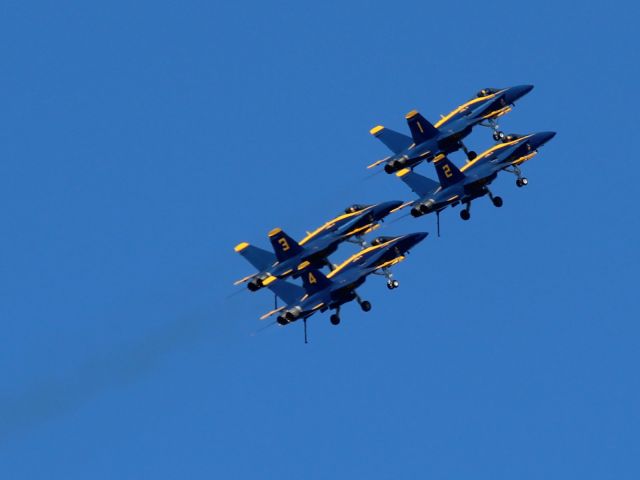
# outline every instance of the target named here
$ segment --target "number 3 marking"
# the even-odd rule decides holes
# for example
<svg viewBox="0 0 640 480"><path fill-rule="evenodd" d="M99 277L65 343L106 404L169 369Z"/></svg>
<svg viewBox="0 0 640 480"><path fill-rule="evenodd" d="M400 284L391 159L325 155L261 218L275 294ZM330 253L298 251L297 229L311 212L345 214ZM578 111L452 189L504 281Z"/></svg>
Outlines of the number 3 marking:
<svg viewBox="0 0 640 480"><path fill-rule="evenodd" d="M283 251L287 251L291 248L290 247L287 241L284 237L282 237L278 239L278 242L281 246Z"/></svg>

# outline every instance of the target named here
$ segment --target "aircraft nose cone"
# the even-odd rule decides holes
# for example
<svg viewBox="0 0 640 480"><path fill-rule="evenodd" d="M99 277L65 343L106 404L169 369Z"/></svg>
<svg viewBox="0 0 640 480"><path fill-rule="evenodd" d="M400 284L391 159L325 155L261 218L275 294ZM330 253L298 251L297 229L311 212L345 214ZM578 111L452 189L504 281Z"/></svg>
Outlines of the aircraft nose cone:
<svg viewBox="0 0 640 480"><path fill-rule="evenodd" d="M412 240L414 244L414 245L420 242L425 239L428 235L428 232L417 232L412 234L411 235Z"/></svg>
<svg viewBox="0 0 640 480"><path fill-rule="evenodd" d="M557 132L549 131L544 131L546 132L541 132L536 134L534 138L535 148L538 148L545 144L553 138L555 137L556 133Z"/></svg>
<svg viewBox="0 0 640 480"><path fill-rule="evenodd" d="M507 103L511 104L530 92L534 87L533 85L526 84L524 85L520 85L509 88L507 94L507 98L508 102Z"/></svg>

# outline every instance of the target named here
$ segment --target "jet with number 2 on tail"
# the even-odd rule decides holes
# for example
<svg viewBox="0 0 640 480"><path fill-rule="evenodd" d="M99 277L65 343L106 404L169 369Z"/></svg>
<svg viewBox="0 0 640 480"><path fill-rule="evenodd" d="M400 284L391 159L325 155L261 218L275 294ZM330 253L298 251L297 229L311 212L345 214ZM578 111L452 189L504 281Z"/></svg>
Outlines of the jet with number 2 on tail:
<svg viewBox="0 0 640 480"><path fill-rule="evenodd" d="M522 85L501 89L487 88L480 91L476 97L460 106L442 118L437 123L432 124L415 110L408 113L406 119L411 133L411 137L379 125L370 130L370 133L381 140L394 154L372 164L367 168L372 168L383 163L385 172L392 173L407 168L412 168L424 160L429 161L441 154L448 154L463 149L469 160L473 160L476 154L464 145L463 139L468 136L476 125L480 125L493 128L495 141L504 139L505 134L499 130L497 119L511 110L515 102L532 90L533 85Z"/></svg>
<svg viewBox="0 0 640 480"><path fill-rule="evenodd" d="M380 237L374 240L371 245L353 255L327 275L315 269L307 269L302 275L303 287L279 280L272 283L268 287L287 304L275 309L262 316L261 320L277 314L277 322L281 325L286 325L300 319L306 323L307 318L319 311L335 310L330 319L333 326L340 323L340 306L356 299L363 311L368 312L372 305L358 296L356 289L364 283L369 275L378 273L387 277L387 285L389 289L397 288L400 284L391 276L390 267L404 260L408 252L428 235L425 231L395 237Z"/></svg>
<svg viewBox="0 0 640 480"><path fill-rule="evenodd" d="M433 161L439 180L437 182L407 169L402 170L396 174L405 183L421 198L412 205L411 215L417 217L434 212L439 215L440 211L450 205L465 204L465 209L461 210L460 215L463 220L469 220L471 201L488 194L495 207L501 207L503 203L501 198L492 194L488 187L501 170L517 175L516 186L521 187L527 185L528 181L522 174L520 165L534 157L540 148L555 136L555 132L541 132L522 136L513 134L506 137L504 142L495 145L459 169L444 155L437 156Z"/></svg>
<svg viewBox="0 0 640 480"><path fill-rule="evenodd" d="M267 286L276 280L290 277L297 278L307 269L315 269L332 265L328 260L328 256L334 253L342 242L349 241L364 244L363 236L376 229L386 216L403 206L403 201L388 201L373 205L354 205L346 209L344 213L331 220L312 232L298 243L281 229L277 228L268 233L275 254L244 242L236 246L235 250L260 271L234 283L239 284L246 282L249 290L256 291Z"/></svg>

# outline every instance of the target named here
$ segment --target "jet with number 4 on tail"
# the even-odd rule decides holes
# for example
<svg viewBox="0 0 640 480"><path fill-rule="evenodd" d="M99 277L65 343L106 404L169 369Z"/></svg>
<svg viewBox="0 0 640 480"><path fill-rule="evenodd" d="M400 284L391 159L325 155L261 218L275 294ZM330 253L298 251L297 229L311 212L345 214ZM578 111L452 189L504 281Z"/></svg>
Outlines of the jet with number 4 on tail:
<svg viewBox="0 0 640 480"><path fill-rule="evenodd" d="M302 275L303 288L278 279L267 287L285 301L286 305L277 308L260 317L264 319L276 314L279 325L286 325L300 319L305 320L318 311L336 310L330 319L332 324L336 325L340 323L339 311L342 305L354 300L358 302L362 310L366 312L371 309L371 304L358 296L356 289L364 283L369 275L376 273L386 276L389 289L397 288L400 284L391 276L390 267L404 260L409 250L422 241L428 235L425 231L394 237L380 237L375 239L372 244L352 256L327 275L316 269L306 269Z"/></svg>
<svg viewBox="0 0 640 480"><path fill-rule="evenodd" d="M468 101L440 119L437 123L432 124L415 110L408 113L406 119L411 133L411 137L379 125L369 131L391 150L393 154L368 166L369 169L384 163L384 172L391 173L407 168L412 168L424 160L429 161L441 154L448 154L463 149L469 160L473 160L476 154L464 145L463 139L468 136L476 125L482 125L494 129L494 140L502 140L506 135L499 130L497 119L511 110L515 102L532 90L533 85L522 85L501 89L487 88L480 91L475 98Z"/></svg>
<svg viewBox="0 0 640 480"><path fill-rule="evenodd" d="M444 155L437 156L433 162L440 182L429 179L406 168L395 174L418 195L419 199L412 206L411 215L417 217L434 212L439 215L440 211L451 205L464 204L465 208L460 213L461 218L467 221L470 217L470 207L472 200L488 194L495 207L501 207L503 203L501 198L492 194L488 187L501 170L517 175L516 186L521 187L527 185L528 181L522 174L520 165L534 157L539 149L555 136L555 132L541 132L527 135L508 135L503 143L496 144L459 169Z"/></svg>
<svg viewBox="0 0 640 480"><path fill-rule="evenodd" d="M332 265L328 260L328 256L334 253L342 242L349 241L364 244L363 236L377 228L386 216L403 206L403 201L389 201L373 205L354 205L346 209L344 213L334 218L312 232L299 242L296 241L279 228L272 230L268 235L275 253L256 247L244 242L236 246L235 250L259 271L234 283L239 284L248 282L248 289L255 292L277 280L289 277L297 278L307 269L315 269Z"/></svg>

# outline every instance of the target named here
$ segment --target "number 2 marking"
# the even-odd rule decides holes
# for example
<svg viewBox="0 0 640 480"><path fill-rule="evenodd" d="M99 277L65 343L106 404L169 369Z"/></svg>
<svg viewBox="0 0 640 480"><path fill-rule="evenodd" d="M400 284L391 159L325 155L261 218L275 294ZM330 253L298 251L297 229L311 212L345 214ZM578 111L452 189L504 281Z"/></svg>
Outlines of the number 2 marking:
<svg viewBox="0 0 640 480"><path fill-rule="evenodd" d="M450 166L447 164L446 163L443 167L443 171L445 175L447 178L451 178L453 175Z"/></svg>

